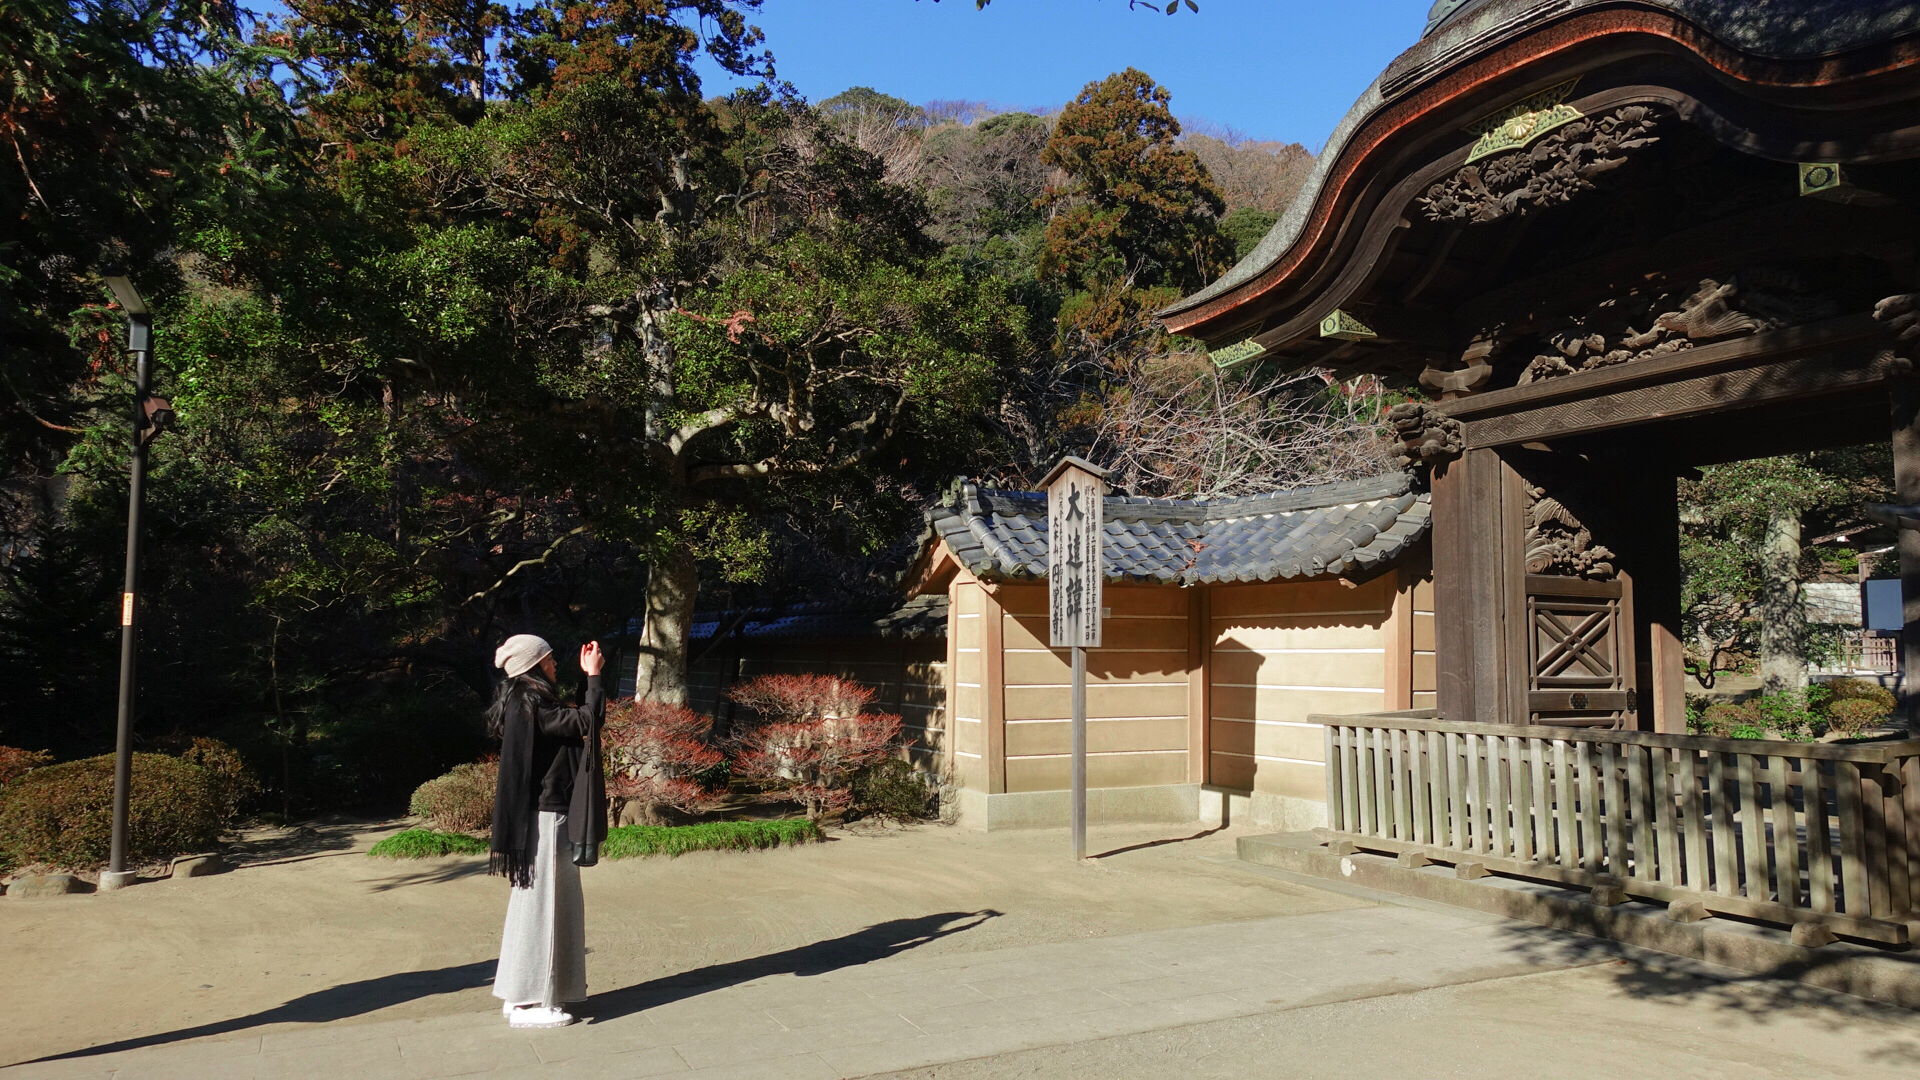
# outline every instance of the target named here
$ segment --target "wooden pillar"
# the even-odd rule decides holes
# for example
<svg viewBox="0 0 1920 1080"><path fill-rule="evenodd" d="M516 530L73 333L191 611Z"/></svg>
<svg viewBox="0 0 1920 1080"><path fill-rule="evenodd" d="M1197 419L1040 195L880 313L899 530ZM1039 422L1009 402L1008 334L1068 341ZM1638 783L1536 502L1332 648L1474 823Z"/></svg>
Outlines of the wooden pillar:
<svg viewBox="0 0 1920 1080"><path fill-rule="evenodd" d="M1189 658L1188 663L1188 690L1189 732L1187 741L1189 757L1188 780L1193 783L1206 783L1210 781L1211 661L1213 634L1210 606L1210 585L1197 585L1188 589Z"/></svg>
<svg viewBox="0 0 1920 1080"><path fill-rule="evenodd" d="M1636 618L1645 626L1646 649L1638 678L1642 729L1675 734L1686 734L1684 639L1681 632L1681 584L1677 485L1673 476L1651 468L1642 474L1640 495L1633 509L1639 532L1636 543L1633 583Z"/></svg>
<svg viewBox="0 0 1920 1080"><path fill-rule="evenodd" d="M1006 738L1004 613L998 586L982 582L981 634L983 722L984 726L983 753L985 764L987 794L1000 794L1006 792Z"/></svg>
<svg viewBox="0 0 1920 1080"><path fill-rule="evenodd" d="M1902 656L1899 694L1903 713L1910 722L1920 719L1920 695L1914 692L1915 679L1920 679L1920 530L1903 527L1896 529L1903 605ZM1920 503L1920 381L1910 377L1892 383L1892 440L1896 504Z"/></svg>
<svg viewBox="0 0 1920 1080"><path fill-rule="evenodd" d="M1468 503L1471 494L1465 458L1435 464L1431 478L1431 524L1435 621L1436 707L1441 718L1462 723L1477 717L1477 701L1473 676L1474 651L1470 628L1474 621L1475 609Z"/></svg>
<svg viewBox="0 0 1920 1080"><path fill-rule="evenodd" d="M1385 707L1389 712L1412 709L1414 632L1413 592L1418 575L1403 566L1392 572L1394 587L1389 614L1383 629Z"/></svg>

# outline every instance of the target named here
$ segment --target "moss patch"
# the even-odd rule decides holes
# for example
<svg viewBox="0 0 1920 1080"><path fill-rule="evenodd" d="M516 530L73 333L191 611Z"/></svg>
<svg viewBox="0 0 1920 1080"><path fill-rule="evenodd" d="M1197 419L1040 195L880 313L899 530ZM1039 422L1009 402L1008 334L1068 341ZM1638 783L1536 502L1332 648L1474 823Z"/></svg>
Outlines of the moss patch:
<svg viewBox="0 0 1920 1080"><path fill-rule="evenodd" d="M658 855L677 856L687 852L703 850L751 850L772 848L822 839L818 826L808 818L754 821L714 822L680 826L624 826L611 829L601 852L608 860Z"/></svg>
<svg viewBox="0 0 1920 1080"><path fill-rule="evenodd" d="M422 829L410 829L378 841L368 852L368 856L394 858L421 858L465 854L486 854L489 849L489 841L464 834L440 832Z"/></svg>

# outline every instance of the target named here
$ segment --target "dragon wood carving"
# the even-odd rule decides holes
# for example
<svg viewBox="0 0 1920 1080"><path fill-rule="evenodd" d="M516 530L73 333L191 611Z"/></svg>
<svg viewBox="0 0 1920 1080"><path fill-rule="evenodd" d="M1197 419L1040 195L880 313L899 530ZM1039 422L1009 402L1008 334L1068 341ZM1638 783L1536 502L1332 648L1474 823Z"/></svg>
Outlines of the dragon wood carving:
<svg viewBox="0 0 1920 1080"><path fill-rule="evenodd" d="M1483 223L1563 203L1595 187L1594 178L1626 163L1631 152L1658 141L1651 133L1656 125L1652 107L1636 104L1570 123L1527 148L1504 153L1458 169L1452 176L1431 186L1419 202L1427 217L1436 222Z"/></svg>
<svg viewBox="0 0 1920 1080"><path fill-rule="evenodd" d="M1603 545L1594 544L1592 534L1566 506L1537 486L1527 485L1528 500L1525 556L1527 573L1604 580L1614 577L1614 553Z"/></svg>
<svg viewBox="0 0 1920 1080"><path fill-rule="evenodd" d="M1724 283L1713 279L1663 293L1610 299L1545 336L1555 351L1535 356L1516 381L1520 385L1582 371L1661 356L1731 337L1812 321L1836 314L1837 306L1828 299L1809 293L1797 276L1786 272L1757 269L1740 272Z"/></svg>

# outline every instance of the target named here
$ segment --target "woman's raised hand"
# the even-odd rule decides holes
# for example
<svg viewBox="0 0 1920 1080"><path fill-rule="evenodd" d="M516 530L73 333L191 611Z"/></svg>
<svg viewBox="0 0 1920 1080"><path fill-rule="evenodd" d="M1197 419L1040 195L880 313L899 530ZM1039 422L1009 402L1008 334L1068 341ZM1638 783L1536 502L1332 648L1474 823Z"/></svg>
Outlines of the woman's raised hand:
<svg viewBox="0 0 1920 1080"><path fill-rule="evenodd" d="M605 662L605 657L597 641L591 641L580 647L579 662L582 671L590 676L596 676L602 672Z"/></svg>

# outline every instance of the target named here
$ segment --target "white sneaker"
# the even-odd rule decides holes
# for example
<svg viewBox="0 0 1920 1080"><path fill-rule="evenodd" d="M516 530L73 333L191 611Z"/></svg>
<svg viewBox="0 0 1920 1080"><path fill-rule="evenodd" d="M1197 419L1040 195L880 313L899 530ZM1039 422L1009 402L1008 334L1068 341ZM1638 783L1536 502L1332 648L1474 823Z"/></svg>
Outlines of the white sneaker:
<svg viewBox="0 0 1920 1080"><path fill-rule="evenodd" d="M564 1027L575 1022L575 1017L560 1008L544 1006L532 1006L521 1008L510 1008L508 1015L510 1026L517 1029L536 1029Z"/></svg>

